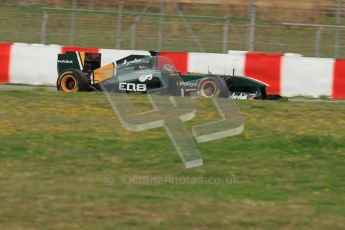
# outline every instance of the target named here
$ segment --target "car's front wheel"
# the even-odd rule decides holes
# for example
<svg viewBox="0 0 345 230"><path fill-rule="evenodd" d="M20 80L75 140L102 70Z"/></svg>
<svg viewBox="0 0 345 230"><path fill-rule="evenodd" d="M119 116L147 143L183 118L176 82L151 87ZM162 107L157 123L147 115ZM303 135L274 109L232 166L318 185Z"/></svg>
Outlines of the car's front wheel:
<svg viewBox="0 0 345 230"><path fill-rule="evenodd" d="M208 98L213 98L219 96L221 89L218 79L209 77L208 77L201 80L198 85L198 92L201 97Z"/></svg>

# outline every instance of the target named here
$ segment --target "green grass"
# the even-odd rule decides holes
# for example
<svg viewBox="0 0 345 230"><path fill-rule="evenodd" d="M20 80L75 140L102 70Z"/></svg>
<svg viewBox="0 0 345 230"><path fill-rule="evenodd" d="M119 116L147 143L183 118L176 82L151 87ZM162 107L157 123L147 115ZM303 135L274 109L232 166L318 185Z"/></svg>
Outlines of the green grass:
<svg viewBox="0 0 345 230"><path fill-rule="evenodd" d="M266 52L284 52L297 53L307 56L315 56L315 41L317 28L284 26L282 22L303 22L326 24L335 24L335 17L326 15L322 11L313 14L313 18L303 14L304 11L291 11L290 15L286 9L283 16L278 9L277 11L264 13L260 11L257 17L255 33L255 50ZM38 7L20 7L1 3L0 8L0 41L40 43L41 22L43 17L43 10ZM116 9L109 8L110 13L92 12L76 12L76 36L73 45L88 47L115 48L117 37L117 20ZM196 38L200 43L205 52L223 52L223 37L224 21L219 19L211 19L190 18L186 19ZM169 51L202 51L183 21L176 17L165 17L162 50ZM46 43L53 44L70 45L71 12L58 10L49 10ZM248 50L248 26L247 11L241 8L240 13L233 9L230 14L229 32L227 46L228 50ZM159 16L144 16L136 23L136 40L134 49L149 50L158 50L158 44ZM321 35L321 57L333 57L336 34L335 29L323 28ZM131 49L131 25L135 16L129 13L140 13L142 9L138 7L134 9L126 8L126 13L123 20L123 40L122 49ZM207 7L190 8L181 6L183 13L188 16L213 16L221 17L225 14L222 8L213 6L209 11ZM345 47L343 43L344 33L340 33L340 42L339 57L345 57ZM176 9L171 6L167 10L167 14L177 14ZM157 13L157 5L148 11ZM340 24L345 25L345 18Z"/></svg>
<svg viewBox="0 0 345 230"><path fill-rule="evenodd" d="M185 170L164 129L158 129L140 132L133 132L123 129L102 93L80 93L71 95L45 92L40 90L31 92L0 91L0 229L248 229L342 229L345 224L345 103L302 103L283 101L239 101L238 105L245 119L245 131L241 135L198 145L204 159L204 166ZM158 185L126 184L120 179L125 176L135 176L156 177L173 176L177 178L194 177L208 178L215 177L223 179L236 176L240 184L186 184L166 183ZM195 120L187 123L188 130L192 125L213 120L216 116L208 101L196 100L198 111ZM137 105L143 110L148 104L137 100Z"/></svg>

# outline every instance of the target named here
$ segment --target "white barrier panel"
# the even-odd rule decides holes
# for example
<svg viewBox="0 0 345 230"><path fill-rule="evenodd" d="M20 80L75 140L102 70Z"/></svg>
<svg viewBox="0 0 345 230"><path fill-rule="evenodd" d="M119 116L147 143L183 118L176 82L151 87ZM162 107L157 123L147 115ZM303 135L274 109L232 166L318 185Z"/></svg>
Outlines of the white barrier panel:
<svg viewBox="0 0 345 230"><path fill-rule="evenodd" d="M188 60L188 72L199 72L206 73L210 71L215 74L225 74L232 75L234 69L236 75L244 75L245 57L245 53L233 54L227 54L205 53L200 53L190 52Z"/></svg>
<svg viewBox="0 0 345 230"><path fill-rule="evenodd" d="M334 59L324 58L293 57L284 57L282 62L281 73L281 95L286 96L293 96L300 95L317 97L323 95L332 95L333 70L334 66Z"/></svg>
<svg viewBox="0 0 345 230"><path fill-rule="evenodd" d="M228 54L235 55L245 55L248 51L234 50L228 50Z"/></svg>
<svg viewBox="0 0 345 230"><path fill-rule="evenodd" d="M249 52L251 51L232 50L228 50L228 54L235 55L245 55ZM303 57L303 55L302 54L292 53L283 53L283 56L298 57Z"/></svg>
<svg viewBox="0 0 345 230"><path fill-rule="evenodd" d="M10 70L10 82L13 83L45 84L56 84L57 74L57 56L60 52L61 46L55 45L50 45L28 44L14 43L12 49L11 55Z"/></svg>

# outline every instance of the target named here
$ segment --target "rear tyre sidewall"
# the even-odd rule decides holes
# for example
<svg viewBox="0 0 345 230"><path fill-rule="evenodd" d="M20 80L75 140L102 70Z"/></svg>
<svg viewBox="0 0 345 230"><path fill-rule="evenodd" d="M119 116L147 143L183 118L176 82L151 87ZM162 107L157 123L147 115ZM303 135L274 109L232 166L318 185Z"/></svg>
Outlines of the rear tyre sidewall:
<svg viewBox="0 0 345 230"><path fill-rule="evenodd" d="M57 87L58 91L61 91L69 93L80 91L89 91L90 87L88 79L85 73L79 70L69 69L71 70L67 70L60 75L57 81Z"/></svg>

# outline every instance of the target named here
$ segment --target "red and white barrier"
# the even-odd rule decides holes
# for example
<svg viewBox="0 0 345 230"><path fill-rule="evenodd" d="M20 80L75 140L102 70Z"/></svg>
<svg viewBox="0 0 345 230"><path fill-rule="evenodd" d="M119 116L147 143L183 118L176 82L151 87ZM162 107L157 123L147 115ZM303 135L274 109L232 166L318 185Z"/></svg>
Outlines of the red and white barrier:
<svg viewBox="0 0 345 230"><path fill-rule="evenodd" d="M335 61L333 74L332 96L334 98L345 98L345 59L336 59Z"/></svg>
<svg viewBox="0 0 345 230"><path fill-rule="evenodd" d="M315 97L324 96L329 96L333 98L345 98L345 59L317 58L305 57L295 54L264 53L239 51L241 52L230 52L227 54L172 52L164 52L160 54L170 57L174 61L176 66L182 73L189 72L206 72L210 71L216 74L231 74L234 68L237 75L243 75L255 78L269 84L268 93L273 94L279 94L283 96L294 96L298 95Z"/></svg>
<svg viewBox="0 0 345 230"><path fill-rule="evenodd" d="M291 96L301 94L316 97L322 95L332 95L333 70L334 66L334 59L326 58L313 58L305 57L301 58L285 57L282 63L281 74L281 87L282 85L281 93L287 96Z"/></svg>
<svg viewBox="0 0 345 230"><path fill-rule="evenodd" d="M0 43L0 83L6 83L10 81L9 76L9 69L11 57L11 50L12 44L8 43Z"/></svg>
<svg viewBox="0 0 345 230"><path fill-rule="evenodd" d="M56 84L57 74L57 55L60 53L64 53L67 51L78 51L102 53L102 64L108 64L132 54L145 55L150 55L148 51L126 50L100 49L96 48L83 48L71 46L48 45L16 43L0 43L0 83L19 83L34 84L38 85L43 84L51 85Z"/></svg>
<svg viewBox="0 0 345 230"><path fill-rule="evenodd" d="M300 55L263 53L240 51L231 51L227 54L187 52L160 52L159 55L166 56L172 59L176 67L181 73L192 72L199 72L206 73L209 71L216 74L232 74L234 69L237 75L245 75L265 82L270 85L268 92L271 94L279 94L283 96L289 96L300 95L317 97L323 95L335 98L345 98L345 59L317 58L303 57ZM0 43L0 83L56 84L57 74L57 54L69 51L75 51L98 52L102 53L102 66L131 54L146 55L150 52L137 50L122 50L74 47L65 47L57 45L45 45L12 43Z"/></svg>
<svg viewBox="0 0 345 230"><path fill-rule="evenodd" d="M262 81L268 83L270 86L267 91L270 94L281 94L281 67L283 54L272 54L260 53L248 52L246 53L245 70L245 75L250 76L257 79Z"/></svg>
<svg viewBox="0 0 345 230"><path fill-rule="evenodd" d="M56 78L57 69L56 65L57 59L57 55L60 51L60 47L55 45L48 45L48 46L33 44L34 45L22 44L14 44L11 51L10 74L10 82L13 83L43 84L55 84L57 77Z"/></svg>

